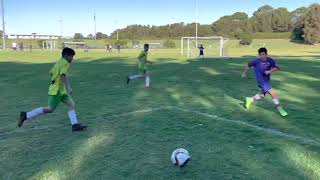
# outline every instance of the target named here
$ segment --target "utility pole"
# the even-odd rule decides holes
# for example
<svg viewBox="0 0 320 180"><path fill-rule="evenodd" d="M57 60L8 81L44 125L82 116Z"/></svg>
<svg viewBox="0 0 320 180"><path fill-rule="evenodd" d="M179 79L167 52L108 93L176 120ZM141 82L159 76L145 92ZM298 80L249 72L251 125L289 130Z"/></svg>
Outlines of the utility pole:
<svg viewBox="0 0 320 180"><path fill-rule="evenodd" d="M60 25L60 35L62 39L63 37L63 20L61 16L60 17L58 21Z"/></svg>
<svg viewBox="0 0 320 180"><path fill-rule="evenodd" d="M196 36L195 34L196 38L196 48L198 48L198 23L199 9L199 0L196 0Z"/></svg>
<svg viewBox="0 0 320 180"><path fill-rule="evenodd" d="M96 41L96 15L94 11L94 38Z"/></svg>
<svg viewBox="0 0 320 180"><path fill-rule="evenodd" d="M2 21L3 31L2 35L3 39L3 50L7 49L6 48L6 40L5 37L6 39L5 35L6 37L5 29L5 25L4 10L4 5L3 0L1 0L2 14Z"/></svg>
<svg viewBox="0 0 320 180"><path fill-rule="evenodd" d="M114 23L116 30L117 41L118 39L119 41L119 33L118 24L118 20L115 20Z"/></svg>

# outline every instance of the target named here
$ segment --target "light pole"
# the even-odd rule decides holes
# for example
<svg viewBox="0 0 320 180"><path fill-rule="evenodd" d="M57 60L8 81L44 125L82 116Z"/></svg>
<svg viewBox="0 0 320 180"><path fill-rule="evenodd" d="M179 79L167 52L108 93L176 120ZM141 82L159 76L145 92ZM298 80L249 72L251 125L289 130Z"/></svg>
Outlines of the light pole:
<svg viewBox="0 0 320 180"><path fill-rule="evenodd" d="M94 11L94 38L96 41L96 15Z"/></svg>
<svg viewBox="0 0 320 180"><path fill-rule="evenodd" d="M196 41L196 48L198 48L198 23L199 9L199 0L196 0L196 39L195 37Z"/></svg>
<svg viewBox="0 0 320 180"><path fill-rule="evenodd" d="M60 25L60 35L62 39L63 37L63 20L61 16L60 16L58 20L58 21Z"/></svg>
<svg viewBox="0 0 320 180"><path fill-rule="evenodd" d="M114 23L116 30L117 42L119 39L119 35L118 22L119 21L115 20Z"/></svg>
<svg viewBox="0 0 320 180"><path fill-rule="evenodd" d="M3 31L2 35L3 39L3 50L7 49L6 48L6 42L5 35L6 37L5 29L5 25L4 10L4 5L3 0L1 0L2 14L2 21Z"/></svg>

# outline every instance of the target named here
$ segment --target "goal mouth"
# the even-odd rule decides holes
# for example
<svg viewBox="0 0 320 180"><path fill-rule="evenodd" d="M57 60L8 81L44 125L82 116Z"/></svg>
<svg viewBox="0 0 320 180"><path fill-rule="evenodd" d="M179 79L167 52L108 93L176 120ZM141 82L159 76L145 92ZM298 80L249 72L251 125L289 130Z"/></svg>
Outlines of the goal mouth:
<svg viewBox="0 0 320 180"><path fill-rule="evenodd" d="M181 40L181 55L188 57L186 58L205 57L224 57L224 45L228 40L229 39L222 37L224 36L211 36L209 37L182 37Z"/></svg>

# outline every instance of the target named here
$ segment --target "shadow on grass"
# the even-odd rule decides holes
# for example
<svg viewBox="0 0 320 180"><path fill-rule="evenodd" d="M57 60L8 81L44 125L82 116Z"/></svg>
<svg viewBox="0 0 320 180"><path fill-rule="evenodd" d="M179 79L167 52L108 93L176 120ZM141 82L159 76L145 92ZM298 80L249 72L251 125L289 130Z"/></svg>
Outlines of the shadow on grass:
<svg viewBox="0 0 320 180"><path fill-rule="evenodd" d="M153 89L143 89L144 80L137 80L126 86L125 76L136 71L136 61L127 57L97 59L83 63L84 58L73 65L70 79L74 92L78 115L83 123L90 124L87 132L77 134L71 133L65 107L61 105L55 114L44 116L32 122L28 122L23 129L16 130L16 116L20 110L28 110L45 104L50 77L46 75L52 64L25 64L5 62L0 64L0 82L2 89L0 106L7 111L1 111L1 132L13 132L0 134L1 159L6 165L0 167L0 173L6 178L63 178L70 179L80 177L84 179L91 178L105 178L121 179L125 178L158 179L205 179L209 178L226 179L270 178L277 177L292 179L312 178L312 172L305 173L306 165L294 166L283 155L282 145L303 146L286 140L235 125L217 122L213 119L203 117L190 113L163 111L137 114L116 118L109 118L113 115L152 107L171 106L184 107L203 112L209 112L218 116L251 123L264 127L271 127L289 133L319 138L319 131L314 127L319 127L318 116L319 96L315 93L319 88L319 67L315 67L316 61L303 61L293 58L282 58L278 61L284 71L273 75L273 86L280 94L281 102L290 114L288 118L282 120L275 110L270 99L255 104L251 111L244 110L241 106L244 97L253 95L259 90L251 73L248 79L240 79L242 68L252 57L225 59L213 58L196 61L180 62L173 59L159 58L151 68ZM172 150L178 147L187 147L192 153L193 159L186 170L180 171L171 167L168 159ZM303 151L319 154L319 148L305 146ZM48 128L32 129L34 123Z"/></svg>

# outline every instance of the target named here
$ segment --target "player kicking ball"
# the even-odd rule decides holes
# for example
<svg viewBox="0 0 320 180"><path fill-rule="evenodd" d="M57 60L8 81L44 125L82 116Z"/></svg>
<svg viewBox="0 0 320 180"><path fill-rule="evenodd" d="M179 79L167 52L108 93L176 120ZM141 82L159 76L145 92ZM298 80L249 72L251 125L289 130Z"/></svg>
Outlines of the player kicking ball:
<svg viewBox="0 0 320 180"><path fill-rule="evenodd" d="M131 80L133 80L141 78L145 78L145 87L148 88L150 87L150 76L148 70L148 64L152 65L152 62L147 60L148 53L149 49L149 44L144 44L144 49L140 54L138 57L139 63L139 74L135 75L128 76L127 79L127 84L129 84Z"/></svg>
<svg viewBox="0 0 320 180"><path fill-rule="evenodd" d="M259 55L258 59L252 61L246 65L242 74L242 78L244 78L247 76L247 72L250 68L254 68L254 71L258 86L261 90L261 92L252 97L247 97L246 100L245 106L248 110L249 109L251 104L256 101L258 101L264 98L266 94L267 93L271 95L274 103L276 107L280 114L284 117L288 115L286 111L281 107L278 97L276 93L273 89L270 84L270 80L271 74L275 72L280 70L280 69L276 63L276 61L269 57L268 56L267 49L265 48L260 48L258 51Z"/></svg>
<svg viewBox="0 0 320 180"><path fill-rule="evenodd" d="M33 110L29 112L21 112L19 121L18 122L18 127L21 127L26 120L30 120L44 114L53 113L56 108L59 104L61 102L66 104L68 108L68 115L70 119L72 126L72 131L80 131L85 130L87 126L78 123L75 111L75 106L74 102L71 97L72 91L67 76L69 74L70 68L71 63L75 54L74 50L70 48L64 48L62 52L62 58L58 60L49 73L51 76L51 84L49 88L48 95L49 95L48 100L48 107L40 107Z"/></svg>

